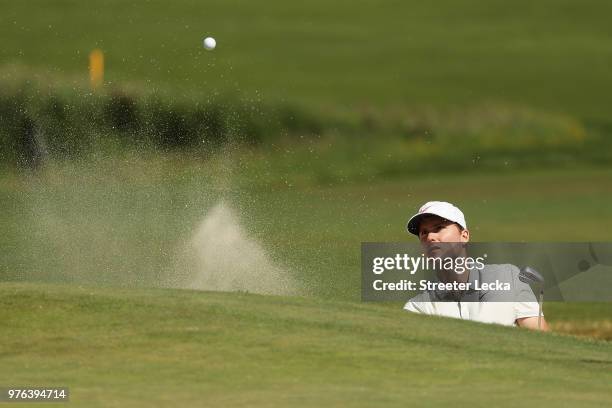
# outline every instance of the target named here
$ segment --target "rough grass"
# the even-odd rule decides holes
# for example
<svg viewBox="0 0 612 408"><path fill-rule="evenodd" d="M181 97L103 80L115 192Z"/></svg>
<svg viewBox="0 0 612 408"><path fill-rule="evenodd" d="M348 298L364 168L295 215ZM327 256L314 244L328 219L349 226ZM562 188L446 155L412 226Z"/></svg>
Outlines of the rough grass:
<svg viewBox="0 0 612 408"><path fill-rule="evenodd" d="M551 329L556 332L565 333L584 337L595 338L609 341L612 340L612 306L608 303L566 303L550 302L545 305L547 317L551 322Z"/></svg>

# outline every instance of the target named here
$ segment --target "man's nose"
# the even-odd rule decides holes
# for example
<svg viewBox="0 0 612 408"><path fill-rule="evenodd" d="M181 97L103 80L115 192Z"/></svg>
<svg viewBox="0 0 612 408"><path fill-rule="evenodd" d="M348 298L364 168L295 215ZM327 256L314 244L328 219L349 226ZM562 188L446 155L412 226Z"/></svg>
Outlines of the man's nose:
<svg viewBox="0 0 612 408"><path fill-rule="evenodd" d="M431 242L439 242L438 235L435 233L429 232L431 233L427 233L424 237L424 242L430 243Z"/></svg>

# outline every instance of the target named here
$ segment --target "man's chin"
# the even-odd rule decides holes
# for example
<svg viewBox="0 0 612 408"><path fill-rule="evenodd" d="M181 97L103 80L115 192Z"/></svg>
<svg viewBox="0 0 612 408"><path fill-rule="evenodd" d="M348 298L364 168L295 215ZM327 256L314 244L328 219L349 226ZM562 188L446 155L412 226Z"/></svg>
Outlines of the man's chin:
<svg viewBox="0 0 612 408"><path fill-rule="evenodd" d="M442 249L442 248L435 246L433 247L429 247L426 249L426 253L427 257L433 258L437 258L441 257L443 252Z"/></svg>

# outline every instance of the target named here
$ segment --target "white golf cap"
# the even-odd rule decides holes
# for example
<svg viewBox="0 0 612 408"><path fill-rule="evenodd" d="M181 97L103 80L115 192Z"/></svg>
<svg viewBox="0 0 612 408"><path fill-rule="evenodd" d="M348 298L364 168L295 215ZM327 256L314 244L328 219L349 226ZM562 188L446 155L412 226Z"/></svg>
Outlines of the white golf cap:
<svg viewBox="0 0 612 408"><path fill-rule="evenodd" d="M418 236L419 232L419 225L421 220L428 215L435 215L455 223L459 224L462 228L467 229L467 226L463 212L451 203L440 201L430 201L421 206L417 214L411 217L406 226L408 232Z"/></svg>

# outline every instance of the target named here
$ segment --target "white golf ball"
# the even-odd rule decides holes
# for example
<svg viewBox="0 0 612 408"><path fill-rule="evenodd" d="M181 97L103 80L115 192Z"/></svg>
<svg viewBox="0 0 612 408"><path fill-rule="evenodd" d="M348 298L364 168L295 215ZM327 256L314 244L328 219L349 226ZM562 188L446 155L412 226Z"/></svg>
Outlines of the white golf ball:
<svg viewBox="0 0 612 408"><path fill-rule="evenodd" d="M212 37L206 37L203 42L203 45L206 50L213 50L216 46L216 40Z"/></svg>

